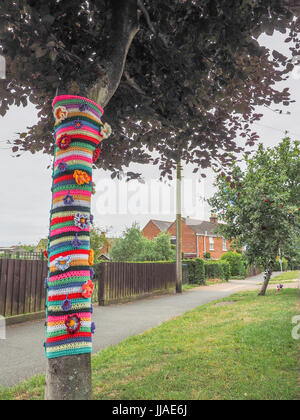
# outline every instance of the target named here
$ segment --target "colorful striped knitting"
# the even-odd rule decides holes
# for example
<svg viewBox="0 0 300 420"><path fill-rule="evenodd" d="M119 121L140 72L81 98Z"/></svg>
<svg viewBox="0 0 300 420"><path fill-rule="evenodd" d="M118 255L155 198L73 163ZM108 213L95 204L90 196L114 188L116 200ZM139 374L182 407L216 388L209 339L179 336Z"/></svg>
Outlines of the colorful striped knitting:
<svg viewBox="0 0 300 420"><path fill-rule="evenodd" d="M103 112L102 108L88 99L76 96L65 95L56 97L53 102L54 117L56 121L54 133L55 141L55 156L53 170L52 203L48 249L48 255L49 273L47 281L47 326L45 349L47 358L54 358L76 354L88 353L92 352L92 334L94 327L91 321L92 306L91 297L93 286L91 279L93 275L92 265L93 254L90 248L90 226L92 222L91 209L93 155L99 156L98 147L102 139L108 137L109 125L102 125L101 118Z"/></svg>

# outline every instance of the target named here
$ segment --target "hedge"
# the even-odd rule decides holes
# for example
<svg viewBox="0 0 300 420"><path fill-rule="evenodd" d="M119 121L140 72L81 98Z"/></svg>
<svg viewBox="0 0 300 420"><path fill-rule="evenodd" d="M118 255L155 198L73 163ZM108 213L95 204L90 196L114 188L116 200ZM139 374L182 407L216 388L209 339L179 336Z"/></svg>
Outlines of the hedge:
<svg viewBox="0 0 300 420"><path fill-rule="evenodd" d="M228 281L230 277L230 266L228 262L224 261L205 261L205 275L206 279L215 279L217 278Z"/></svg>
<svg viewBox="0 0 300 420"><path fill-rule="evenodd" d="M188 277L189 283L194 284L205 284L205 273L204 262L201 258L197 258L195 259L187 259L183 260L183 264L187 265L188 273Z"/></svg>

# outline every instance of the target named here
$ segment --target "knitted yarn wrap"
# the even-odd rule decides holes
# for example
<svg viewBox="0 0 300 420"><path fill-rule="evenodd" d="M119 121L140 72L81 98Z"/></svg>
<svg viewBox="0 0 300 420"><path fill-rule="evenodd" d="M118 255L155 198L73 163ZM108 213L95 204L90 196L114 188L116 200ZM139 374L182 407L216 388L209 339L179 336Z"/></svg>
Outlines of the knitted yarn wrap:
<svg viewBox="0 0 300 420"><path fill-rule="evenodd" d="M48 249L48 262L49 272L47 280L47 311L45 352L48 359L77 354L92 353L92 322L91 318L92 306L90 294L86 293L87 285L92 290L92 276L90 240L90 227L92 222L91 209L93 155L103 138L102 108L89 99L77 96L63 95L55 98L52 105L55 121L54 133L55 145L53 169L52 200Z"/></svg>

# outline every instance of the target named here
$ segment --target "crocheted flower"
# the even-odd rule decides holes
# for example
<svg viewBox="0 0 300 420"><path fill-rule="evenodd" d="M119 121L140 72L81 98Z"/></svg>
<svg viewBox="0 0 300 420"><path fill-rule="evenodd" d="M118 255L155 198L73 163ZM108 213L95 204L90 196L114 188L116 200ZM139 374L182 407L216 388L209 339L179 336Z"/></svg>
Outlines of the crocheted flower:
<svg viewBox="0 0 300 420"><path fill-rule="evenodd" d="M63 271L67 270L70 266L70 264L72 260L72 256L70 254L69 256L63 257L64 256L58 257L55 261L55 263L57 270L62 271Z"/></svg>
<svg viewBox="0 0 300 420"><path fill-rule="evenodd" d="M90 215L90 223L93 224L94 222L94 216L92 215Z"/></svg>
<svg viewBox="0 0 300 420"><path fill-rule="evenodd" d="M47 289L48 283L48 278L47 276L44 280L44 289Z"/></svg>
<svg viewBox="0 0 300 420"><path fill-rule="evenodd" d="M91 314L95 313L94 312L94 308L92 303L91 305Z"/></svg>
<svg viewBox="0 0 300 420"><path fill-rule="evenodd" d="M88 262L89 260L89 265L92 266L94 265L94 252L91 248L89 255L89 259Z"/></svg>
<svg viewBox="0 0 300 420"><path fill-rule="evenodd" d="M56 121L56 122L60 122L66 119L68 115L68 113L67 108L63 106L60 106L55 109L54 114Z"/></svg>
<svg viewBox="0 0 300 420"><path fill-rule="evenodd" d="M65 134L60 137L59 138L57 142L58 146L61 150L65 150L68 149L71 143L71 137L69 135Z"/></svg>
<svg viewBox="0 0 300 420"><path fill-rule="evenodd" d="M46 259L48 259L48 254L47 250L44 250L43 253Z"/></svg>
<svg viewBox="0 0 300 420"><path fill-rule="evenodd" d="M101 153L101 149L99 148L98 148L94 150L93 155L93 161L95 164L98 160Z"/></svg>
<svg viewBox="0 0 300 420"><path fill-rule="evenodd" d="M72 195L71 196L69 192L63 199L64 203L64 205L69 206L70 206L74 203L74 199Z"/></svg>
<svg viewBox="0 0 300 420"><path fill-rule="evenodd" d="M101 127L100 131L100 135L105 139L106 139L110 136L112 132L111 127L108 123L106 123Z"/></svg>
<svg viewBox="0 0 300 420"><path fill-rule="evenodd" d="M77 184L80 185L88 184L90 183L90 179L89 175L85 172L80 170L75 170L73 176Z"/></svg>
<svg viewBox="0 0 300 420"><path fill-rule="evenodd" d="M77 129L81 129L83 127L83 123L79 120L75 120L74 123L74 128Z"/></svg>
<svg viewBox="0 0 300 420"><path fill-rule="evenodd" d="M81 103L79 107L79 111L82 112L83 112L89 109L89 108L88 104L84 103Z"/></svg>
<svg viewBox="0 0 300 420"><path fill-rule="evenodd" d="M71 310L72 306L72 302L68 299L68 294L62 305L61 306L62 310L66 312L67 311Z"/></svg>
<svg viewBox="0 0 300 420"><path fill-rule="evenodd" d="M92 279L95 277L95 272L93 268L91 266L90 271L90 275Z"/></svg>
<svg viewBox="0 0 300 420"><path fill-rule="evenodd" d="M67 166L66 162L62 161L58 164L58 170L61 172L65 172L67 170Z"/></svg>
<svg viewBox="0 0 300 420"><path fill-rule="evenodd" d="M88 228L90 224L89 219L89 215L85 214L77 213L76 215L75 213L74 220L75 226L76 226L82 230L86 229Z"/></svg>
<svg viewBox="0 0 300 420"><path fill-rule="evenodd" d="M96 329L96 326L94 322L92 322L91 325L91 333L94 334Z"/></svg>
<svg viewBox="0 0 300 420"><path fill-rule="evenodd" d="M92 281L91 280L87 280L89 281L83 285L82 288L82 296L85 298L90 298L92 296L94 288L94 285Z"/></svg>
<svg viewBox="0 0 300 420"><path fill-rule="evenodd" d="M76 315L68 315L68 316L65 321L65 324L67 328L68 333L71 334L75 334L80 330L81 326L81 320L79 316L75 314Z"/></svg>
<svg viewBox="0 0 300 420"><path fill-rule="evenodd" d="M79 234L76 234L75 238L71 243L71 245L75 248L79 248L82 244L83 243L79 240L78 235Z"/></svg>

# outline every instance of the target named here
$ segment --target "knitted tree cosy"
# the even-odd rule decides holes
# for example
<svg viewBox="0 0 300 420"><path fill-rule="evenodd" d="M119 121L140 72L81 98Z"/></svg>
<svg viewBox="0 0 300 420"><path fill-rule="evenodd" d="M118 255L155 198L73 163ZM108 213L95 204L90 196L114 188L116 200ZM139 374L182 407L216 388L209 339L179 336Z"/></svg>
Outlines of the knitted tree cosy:
<svg viewBox="0 0 300 420"><path fill-rule="evenodd" d="M54 135L55 139L55 155L53 169L52 202L48 248L48 260L49 272L47 282L47 311L45 351L48 358L54 358L76 354L91 353L92 347L91 295L93 290L93 284L91 280L93 271L91 266L93 253L90 247L90 226L92 222L91 209L91 197L93 189L92 178L92 168L93 162L99 155L99 145L102 139L108 137L109 126L102 124L101 119L103 112L102 108L88 99L76 96L65 95L56 97L53 102L53 106L55 121Z"/></svg>

